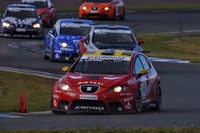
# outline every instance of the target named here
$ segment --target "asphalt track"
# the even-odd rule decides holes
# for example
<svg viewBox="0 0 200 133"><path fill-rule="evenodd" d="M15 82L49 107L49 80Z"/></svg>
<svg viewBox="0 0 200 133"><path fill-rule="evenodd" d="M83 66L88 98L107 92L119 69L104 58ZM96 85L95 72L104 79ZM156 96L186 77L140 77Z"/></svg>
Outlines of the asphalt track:
<svg viewBox="0 0 200 133"><path fill-rule="evenodd" d="M163 99L162 110L158 112L149 112L145 111L139 114L84 114L70 113L66 115L54 115L49 111L40 113L36 112L33 113L29 112L25 114L9 113L0 113L0 129L11 129L34 128L93 128L100 127L105 128L150 127L200 127L200 96L199 98L200 90L200 82L198 81L200 78L200 64L182 63L152 61L155 67L162 78L162 83ZM57 78L63 74L64 74L60 69L65 65L70 65L70 63L56 62L53 63L47 60L44 60L42 56L42 46L43 40L39 40L22 38L1 38L0 61L0 69L19 70L22 72L56 77ZM160 12L135 12L127 12L125 21L93 20L98 24L123 24L131 27L135 33L146 34L159 34L172 33L176 34L181 33L194 33L199 34L199 29L200 15L199 11L188 11L170 12L166 11ZM76 18L78 13L64 13L57 16L60 18ZM46 33L49 29L45 29ZM143 45L148 45L147 43Z"/></svg>

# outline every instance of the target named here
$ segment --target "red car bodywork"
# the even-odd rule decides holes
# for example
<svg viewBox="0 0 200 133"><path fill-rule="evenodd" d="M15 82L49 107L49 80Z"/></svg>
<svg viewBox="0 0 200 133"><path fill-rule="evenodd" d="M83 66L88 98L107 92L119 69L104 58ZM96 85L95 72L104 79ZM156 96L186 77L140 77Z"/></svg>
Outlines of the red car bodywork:
<svg viewBox="0 0 200 133"><path fill-rule="evenodd" d="M139 59L139 55L145 58L148 58L140 52L135 52L131 51L127 52L122 50L116 50L114 55L120 56L119 58L130 58L130 71L126 74L115 74L117 75L109 74L87 74L79 72L73 72L74 68L79 61L82 60L82 57L87 56L89 60L95 56L100 57L103 50L99 50L99 51L87 54L86 53L81 57L72 65L64 76L60 80L55 82L53 92L52 90L51 105L51 109L53 113L66 113L67 111L104 112L129 112L133 111L140 112L144 106L148 106L153 105L152 107L156 110L160 110L161 106L161 102L162 94L161 96L160 77L156 71L149 60L147 59L149 67L149 69L141 69L139 73L135 74L137 70L133 70L138 66L135 59ZM71 90L66 91L61 89L60 86L62 84L67 84L70 86ZM113 88L117 89L118 86L125 88L118 92L113 91ZM111 66L109 67L113 71L117 72L118 70ZM106 55L105 54L106 58L110 58L111 55ZM104 58L104 55L101 56ZM97 67L94 69L98 69ZM137 96L140 95L140 97Z"/></svg>
<svg viewBox="0 0 200 133"><path fill-rule="evenodd" d="M45 26L49 26L51 27L56 21L56 9L55 7L50 0L20 0L20 3L23 4L23 3L26 4L31 4L35 6L36 8L36 10L38 14L41 18ZM44 7L36 6L38 5L34 4L34 2L42 2L46 3Z"/></svg>
<svg viewBox="0 0 200 133"><path fill-rule="evenodd" d="M79 18L103 18L114 19L118 18L122 20L124 20L125 16L125 5L123 1L124 0L103 0L105 1L99 0L84 0L83 4L79 7Z"/></svg>

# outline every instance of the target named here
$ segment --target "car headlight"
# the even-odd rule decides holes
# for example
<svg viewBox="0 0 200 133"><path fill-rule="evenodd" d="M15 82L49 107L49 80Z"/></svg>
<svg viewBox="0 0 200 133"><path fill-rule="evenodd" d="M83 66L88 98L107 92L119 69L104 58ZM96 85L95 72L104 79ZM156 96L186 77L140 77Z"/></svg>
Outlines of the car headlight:
<svg viewBox="0 0 200 133"><path fill-rule="evenodd" d="M33 23L33 28L40 28L41 25L38 23L34 24Z"/></svg>
<svg viewBox="0 0 200 133"><path fill-rule="evenodd" d="M117 86L116 86L110 89L109 92L120 92L126 90L128 87L127 86L119 85Z"/></svg>
<svg viewBox="0 0 200 133"><path fill-rule="evenodd" d="M104 7L104 10L107 11L111 8L108 7Z"/></svg>
<svg viewBox="0 0 200 133"><path fill-rule="evenodd" d="M6 22L4 22L3 21L2 26L7 28L10 27L10 23Z"/></svg>
<svg viewBox="0 0 200 133"><path fill-rule="evenodd" d="M71 91L72 90L68 84L64 83L60 83L59 86L60 89L66 91Z"/></svg>
<svg viewBox="0 0 200 133"><path fill-rule="evenodd" d="M62 47L69 47L69 45L65 42L59 42L59 45Z"/></svg>
<svg viewBox="0 0 200 133"><path fill-rule="evenodd" d="M88 8L85 6L83 6L82 9L85 10Z"/></svg>

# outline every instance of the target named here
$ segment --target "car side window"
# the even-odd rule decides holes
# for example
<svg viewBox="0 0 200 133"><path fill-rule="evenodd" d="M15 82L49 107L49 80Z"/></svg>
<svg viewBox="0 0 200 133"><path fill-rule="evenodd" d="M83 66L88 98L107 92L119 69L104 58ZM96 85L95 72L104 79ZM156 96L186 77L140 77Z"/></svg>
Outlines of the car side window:
<svg viewBox="0 0 200 133"><path fill-rule="evenodd" d="M146 70L150 69L150 65L149 62L148 62L146 57L142 55L139 55L140 58L142 62L144 69L148 69Z"/></svg>
<svg viewBox="0 0 200 133"><path fill-rule="evenodd" d="M88 46L90 39L90 30L88 30L88 32L86 34L86 43Z"/></svg>
<svg viewBox="0 0 200 133"><path fill-rule="evenodd" d="M135 60L134 67L134 74L139 74L140 70L143 69L143 66L141 61L138 55Z"/></svg>

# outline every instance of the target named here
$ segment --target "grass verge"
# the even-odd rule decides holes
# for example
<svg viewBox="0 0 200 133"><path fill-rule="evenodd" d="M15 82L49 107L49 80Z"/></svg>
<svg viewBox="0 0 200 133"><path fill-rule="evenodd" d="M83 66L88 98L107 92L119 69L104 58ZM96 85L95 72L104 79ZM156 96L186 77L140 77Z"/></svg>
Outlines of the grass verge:
<svg viewBox="0 0 200 133"><path fill-rule="evenodd" d="M159 127L157 128L129 128L111 129L103 129L99 128L93 129L60 129L47 129L23 130L1 130L1 133L33 133L37 132L38 133L200 133L200 128L165 128Z"/></svg>

